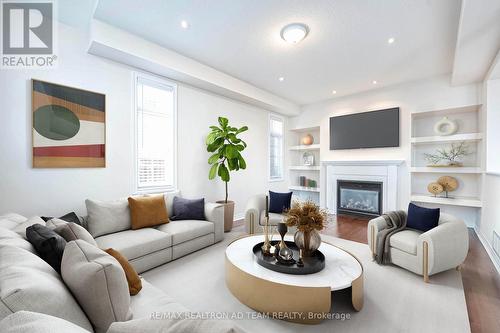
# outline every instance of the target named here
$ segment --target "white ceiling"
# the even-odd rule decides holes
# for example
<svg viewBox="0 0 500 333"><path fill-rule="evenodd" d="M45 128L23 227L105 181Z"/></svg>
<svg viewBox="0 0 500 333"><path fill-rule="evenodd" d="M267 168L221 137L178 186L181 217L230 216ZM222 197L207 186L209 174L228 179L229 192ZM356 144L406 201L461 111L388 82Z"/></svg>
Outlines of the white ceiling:
<svg viewBox="0 0 500 333"><path fill-rule="evenodd" d="M334 97L331 90L337 90L335 97L451 72L454 54L460 8L460 0L386 0L382 1L364 0L289 0L285 1L267 0L219 0L215 1L197 0L150 0L146 1L128 0L105 0L98 3L93 17L144 38L299 104L306 104ZM292 22L302 22L310 26L310 33L304 41L296 45L291 45L281 40L279 35L281 27ZM185 30L180 27L180 20L189 21L190 28ZM388 37L393 37L397 40L391 46L387 42ZM286 79L282 83L277 80L281 75ZM377 79L377 86L371 83Z"/></svg>
<svg viewBox="0 0 500 333"><path fill-rule="evenodd" d="M492 65L492 61L500 48L500 0L462 0L462 7L455 52L452 80L453 85L458 85L482 81L489 69Z"/></svg>

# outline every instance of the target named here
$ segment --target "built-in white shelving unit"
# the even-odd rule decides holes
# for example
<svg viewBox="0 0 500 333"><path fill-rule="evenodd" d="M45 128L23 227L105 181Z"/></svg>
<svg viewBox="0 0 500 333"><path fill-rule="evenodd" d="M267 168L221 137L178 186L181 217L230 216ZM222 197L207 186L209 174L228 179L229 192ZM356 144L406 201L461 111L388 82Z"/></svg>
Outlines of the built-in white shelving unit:
<svg viewBox="0 0 500 333"><path fill-rule="evenodd" d="M474 198L464 198L458 197L450 198L440 197L436 197L424 195L412 195L410 200L415 202L430 203L457 206L474 207L478 208L483 206L481 200Z"/></svg>
<svg viewBox="0 0 500 333"><path fill-rule="evenodd" d="M320 145L318 144L313 144L311 145L301 145L293 146L289 147L289 150L297 151L312 150L318 150L320 149Z"/></svg>
<svg viewBox="0 0 500 333"><path fill-rule="evenodd" d="M444 143L448 143L459 142L463 141L468 142L478 141L483 139L482 133L468 133L464 134L458 134L447 136L440 136L418 137L411 137L411 144L423 144Z"/></svg>
<svg viewBox="0 0 500 333"><path fill-rule="evenodd" d="M316 171L320 171L320 166L307 166L303 165L305 166L290 166L289 169L292 170L305 170Z"/></svg>
<svg viewBox="0 0 500 333"><path fill-rule="evenodd" d="M289 131L289 167L288 165L290 179L289 184L289 190L293 191L293 195L295 199L304 200L311 200L319 204L320 186L320 127L316 126L312 127L296 128ZM308 179L312 180L316 183L315 187L308 186L300 183L300 177L304 177ZM302 144L302 138L309 134L314 138L314 142L310 145L306 145ZM313 156L314 162L312 165L306 165L304 158L304 154Z"/></svg>
<svg viewBox="0 0 500 333"><path fill-rule="evenodd" d="M293 191L297 191L312 192L320 192L320 188L318 187L312 188L314 187L296 186L289 186L289 189Z"/></svg>
<svg viewBox="0 0 500 333"><path fill-rule="evenodd" d="M457 174L482 174L483 172L482 168L476 167L412 167L411 170L412 173L436 173Z"/></svg>
<svg viewBox="0 0 500 333"><path fill-rule="evenodd" d="M458 215L470 224L475 223L479 215L479 211L482 207L481 192L481 183L484 170L484 130L482 124L481 105L468 105L459 107L413 112L411 116L411 136L410 177L411 181L410 194L411 201L431 207L441 207L443 211ZM449 148L452 144L466 143L470 154L464 158L462 167L441 167L429 166L425 158L425 153L434 153L438 149ZM449 193L449 198L444 197L444 193L435 197L427 191L427 185L444 175L450 175L458 180L459 186L457 190ZM434 133L434 125L445 116L457 123L459 129L453 135L445 136L439 136Z"/></svg>

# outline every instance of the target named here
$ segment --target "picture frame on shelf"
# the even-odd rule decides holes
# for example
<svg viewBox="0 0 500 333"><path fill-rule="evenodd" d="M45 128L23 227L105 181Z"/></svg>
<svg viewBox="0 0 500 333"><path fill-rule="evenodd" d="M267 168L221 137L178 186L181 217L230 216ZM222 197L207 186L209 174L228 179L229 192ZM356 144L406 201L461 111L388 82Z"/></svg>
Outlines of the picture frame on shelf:
<svg viewBox="0 0 500 333"><path fill-rule="evenodd" d="M314 166L314 154L313 154L309 152L305 152L302 157L303 159L303 165L306 166Z"/></svg>

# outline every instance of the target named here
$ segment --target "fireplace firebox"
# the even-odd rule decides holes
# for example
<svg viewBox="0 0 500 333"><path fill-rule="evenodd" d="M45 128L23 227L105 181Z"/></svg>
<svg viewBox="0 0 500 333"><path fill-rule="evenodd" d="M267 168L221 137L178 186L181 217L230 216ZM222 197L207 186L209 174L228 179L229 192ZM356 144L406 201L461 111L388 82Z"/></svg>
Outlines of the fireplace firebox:
<svg viewBox="0 0 500 333"><path fill-rule="evenodd" d="M341 180L337 180L337 214L360 215L372 217L375 216L380 216L382 213L382 182L363 181Z"/></svg>

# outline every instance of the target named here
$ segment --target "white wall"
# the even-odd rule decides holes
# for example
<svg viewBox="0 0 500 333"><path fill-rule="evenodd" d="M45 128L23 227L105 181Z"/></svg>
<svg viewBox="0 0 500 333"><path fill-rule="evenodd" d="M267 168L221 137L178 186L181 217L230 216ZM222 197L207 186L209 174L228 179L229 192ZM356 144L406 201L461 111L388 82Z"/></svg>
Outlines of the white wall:
<svg viewBox="0 0 500 333"><path fill-rule="evenodd" d="M486 124L487 138L487 161L486 163L487 171L492 172L500 173L500 153L499 155L500 147L500 79L486 81L484 87L486 94L487 120Z"/></svg>
<svg viewBox="0 0 500 333"><path fill-rule="evenodd" d="M486 173L483 178L482 192L483 204L481 219L476 228L476 230L485 247L500 271L500 257L494 254L492 248L494 234L493 233L494 229L500 236L500 207L498 199L500 195L500 156L499 152L500 148L500 79L485 80L483 87L484 92L483 94L485 102L483 108L485 112L486 136L486 147L487 151L486 158Z"/></svg>
<svg viewBox="0 0 500 333"><path fill-rule="evenodd" d="M59 23L58 69L48 70L0 70L0 122L3 126L0 132L0 214L13 211L26 215L58 215L73 211L85 215L84 199L88 198L111 199L128 196L134 190L133 177L133 141L132 114L133 69L86 53L88 35L78 30ZM249 125L250 130L244 135L249 147L244 153L248 166L247 170L234 175L230 185L230 197L236 201L236 214L242 215L248 196L267 191L269 187L278 191L286 187L285 182L268 184L267 179L267 140L268 112L264 110L180 84L178 90L178 160L179 164L178 179L179 188L185 196L204 197L209 201L223 199L223 183L207 180L208 168L206 161L208 156L203 143L209 124L215 123L219 115L227 116L235 126ZM31 78L105 93L107 102L106 145L106 168L76 169L32 169L31 164Z"/></svg>
<svg viewBox="0 0 500 333"><path fill-rule="evenodd" d="M290 128L296 127L321 126L321 144L320 155L322 161L341 160L410 160L410 112L440 109L477 104L480 100L480 90L478 85L451 87L449 76L441 76L435 78L379 89L304 106L301 115L290 119ZM329 118L333 116L381 109L400 106L400 148L383 148L329 151ZM408 167L405 163L400 170L399 199L398 206L405 209L409 201L409 176Z"/></svg>

